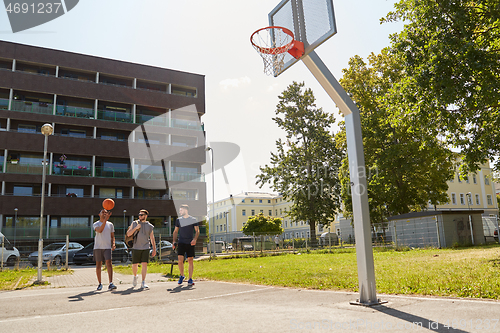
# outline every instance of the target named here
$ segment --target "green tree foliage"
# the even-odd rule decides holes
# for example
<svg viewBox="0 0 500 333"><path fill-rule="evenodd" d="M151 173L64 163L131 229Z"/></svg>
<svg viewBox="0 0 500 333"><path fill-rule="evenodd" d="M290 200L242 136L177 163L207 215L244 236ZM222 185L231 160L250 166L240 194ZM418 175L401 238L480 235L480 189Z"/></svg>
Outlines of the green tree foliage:
<svg viewBox="0 0 500 333"><path fill-rule="evenodd" d="M315 98L311 89L304 89L304 83L293 82L280 96L274 120L280 128L286 132L286 142L280 139L276 141L277 153L271 153L271 164L260 168L261 173L257 177L257 182L261 187L268 182L274 190L282 194L286 200L290 200L293 204L287 215L294 220L308 222L310 227L311 245L317 246L316 227L318 223L322 225L330 223L339 208L340 198L340 187L338 177L338 172L341 161L341 151L337 149L333 136L330 132L330 128L335 122L333 116L316 107Z"/></svg>
<svg viewBox="0 0 500 333"><path fill-rule="evenodd" d="M243 226L242 231L245 235L252 236L254 233L260 235L281 235L284 231L281 226L283 221L277 217L264 216L263 212L257 215L249 217L245 225Z"/></svg>
<svg viewBox="0 0 500 333"><path fill-rule="evenodd" d="M394 89L405 75L397 59L389 53L387 48L378 55L370 54L368 65L358 55L350 59L349 68L343 70L344 75L340 82L360 109L366 166L368 170L367 175L371 222L383 222L386 217L424 209L430 200L433 204L449 201L446 192L448 188L447 181L453 177L453 154L436 137L434 133L426 128L415 128L406 122L394 122L389 102L391 96L398 93ZM349 216L352 212L348 171L348 161L347 156L343 162L341 176L343 201L346 215ZM345 127L337 136L337 142L345 150Z"/></svg>
<svg viewBox="0 0 500 333"><path fill-rule="evenodd" d="M243 226L242 231L245 235L251 236L255 234L260 236L261 240L261 253L263 250L263 236L268 235L281 235L284 231L282 227L282 219L275 217L276 218L266 216L262 213L257 214L259 215L249 217L246 224Z"/></svg>
<svg viewBox="0 0 500 333"><path fill-rule="evenodd" d="M382 22L402 20L406 24L402 32L391 36L393 53L401 65L405 75L401 80L397 89L400 93L391 95L391 104L394 111L394 120L405 121L413 132L423 127L434 130L445 137L450 144L461 149L466 167L463 171L475 171L480 163L500 153L500 0L401 0ZM496 169L500 169L500 162L496 162Z"/></svg>

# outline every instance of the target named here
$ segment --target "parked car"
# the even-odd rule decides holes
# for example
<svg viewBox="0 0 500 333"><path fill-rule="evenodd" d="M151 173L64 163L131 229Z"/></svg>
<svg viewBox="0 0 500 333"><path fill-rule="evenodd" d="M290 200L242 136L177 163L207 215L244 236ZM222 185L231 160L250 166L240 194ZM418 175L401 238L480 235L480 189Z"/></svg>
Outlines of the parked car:
<svg viewBox="0 0 500 333"><path fill-rule="evenodd" d="M173 249L173 246L169 241L163 240L161 242L157 242L157 260L164 262L167 261L171 261L175 259L176 259L177 255ZM150 257L152 254L152 248L150 251ZM161 258L160 255L160 246L161 244Z"/></svg>
<svg viewBox="0 0 500 333"><path fill-rule="evenodd" d="M90 263L95 263L93 253L94 245L94 241L82 249L77 252L74 256L73 260L75 264L80 265ZM127 262L131 257L131 251L128 250L126 244L122 241L115 241L115 249L112 253L112 260L114 261Z"/></svg>
<svg viewBox="0 0 500 333"><path fill-rule="evenodd" d="M15 262L19 260L20 256L18 249L12 246L12 245L6 237L0 232L0 261L7 265L12 265L12 267L15 263ZM4 246L2 250L2 237L4 241Z"/></svg>
<svg viewBox="0 0 500 333"><path fill-rule="evenodd" d="M66 243L60 242L62 243L54 243L50 244L43 248L43 263L46 264L49 262L58 265L65 263L66 255ZM68 262L72 264L75 253L84 248L80 243L70 242L68 249ZM38 251L37 251L30 254L28 258L30 263L35 266L39 265L38 264Z"/></svg>

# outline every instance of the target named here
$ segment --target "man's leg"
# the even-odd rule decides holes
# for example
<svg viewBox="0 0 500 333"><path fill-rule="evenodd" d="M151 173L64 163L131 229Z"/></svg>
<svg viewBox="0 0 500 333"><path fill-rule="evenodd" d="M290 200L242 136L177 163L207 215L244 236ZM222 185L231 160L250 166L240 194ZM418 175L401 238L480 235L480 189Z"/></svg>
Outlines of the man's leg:
<svg viewBox="0 0 500 333"><path fill-rule="evenodd" d="M106 267L107 267L109 283L112 283L113 281L113 275L112 260L106 260Z"/></svg>
<svg viewBox="0 0 500 333"><path fill-rule="evenodd" d="M178 266L180 274L180 276L184 276L184 255L178 255Z"/></svg>
<svg viewBox="0 0 500 333"><path fill-rule="evenodd" d="M193 257L188 257L188 267L189 279L192 279L194 268Z"/></svg>
<svg viewBox="0 0 500 333"><path fill-rule="evenodd" d="M96 261L96 273L99 284L101 284L101 271L102 261Z"/></svg>
<svg viewBox="0 0 500 333"><path fill-rule="evenodd" d="M132 264L132 269L134 277L137 276L138 267L138 263L134 263L136 264Z"/></svg>
<svg viewBox="0 0 500 333"><path fill-rule="evenodd" d="M147 267L148 263L146 262L142 262L141 264L142 268L142 272L141 270L142 276L142 281L144 282L146 278L147 271Z"/></svg>

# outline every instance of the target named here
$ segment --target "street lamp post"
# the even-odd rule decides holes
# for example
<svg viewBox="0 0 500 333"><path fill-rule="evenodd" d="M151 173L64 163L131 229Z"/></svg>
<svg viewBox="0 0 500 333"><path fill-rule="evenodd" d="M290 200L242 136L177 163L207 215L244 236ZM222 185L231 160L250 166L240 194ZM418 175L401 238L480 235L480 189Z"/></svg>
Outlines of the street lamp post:
<svg viewBox="0 0 500 333"><path fill-rule="evenodd" d="M214 172L214 157L213 148L209 147L206 147L205 151L211 151L212 159L211 157L212 178L212 228L209 227L210 233L212 237L210 238L212 239L210 248L211 250L211 256L213 251L213 255L215 258L215 203L214 196L215 198L214 191L215 193Z"/></svg>
<svg viewBox="0 0 500 333"><path fill-rule="evenodd" d="M18 209L17 207L14 209L15 213L15 218L13 222L14 226L14 248L16 245L16 237L17 231L16 233L17 225L17 217Z"/></svg>
<svg viewBox="0 0 500 333"><path fill-rule="evenodd" d="M42 282L42 276L43 254L43 225L44 203L45 184L46 174L46 168L48 136L53 134L53 126L49 124L44 124L41 129L41 132L44 136L44 153L42 163L42 175L41 200L40 223L40 230L38 246L38 277L37 282L40 283Z"/></svg>
<svg viewBox="0 0 500 333"><path fill-rule="evenodd" d="M123 218L124 230L128 229L127 228L126 220L125 213L126 215L126 211L124 208L123 213ZM126 231L125 232L126 234Z"/></svg>
<svg viewBox="0 0 500 333"><path fill-rule="evenodd" d="M472 199L471 195L472 196L471 192L469 192L466 194L467 198L469 213L468 218L469 216L469 226L471 231L471 235L472 245L474 245L473 227L471 219L470 208L470 204Z"/></svg>

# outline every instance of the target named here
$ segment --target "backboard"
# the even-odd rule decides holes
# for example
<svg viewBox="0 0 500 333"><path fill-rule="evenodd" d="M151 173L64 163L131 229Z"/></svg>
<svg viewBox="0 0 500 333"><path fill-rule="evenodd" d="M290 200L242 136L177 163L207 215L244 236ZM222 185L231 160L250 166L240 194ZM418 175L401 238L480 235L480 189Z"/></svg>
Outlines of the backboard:
<svg viewBox="0 0 500 333"><path fill-rule="evenodd" d="M336 33L336 27L332 0L282 0L269 14L269 26L279 26L284 27L292 31L294 35L294 39L304 43L304 56L309 53ZM296 59L289 54L285 54L284 65L281 71L273 73L275 77L279 75L288 68L301 59Z"/></svg>

